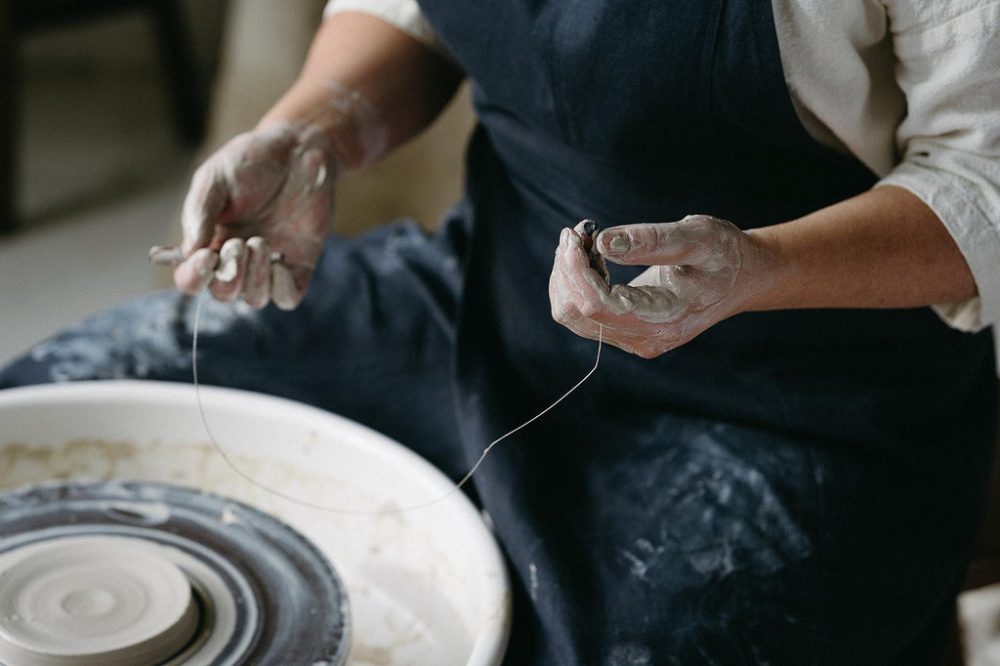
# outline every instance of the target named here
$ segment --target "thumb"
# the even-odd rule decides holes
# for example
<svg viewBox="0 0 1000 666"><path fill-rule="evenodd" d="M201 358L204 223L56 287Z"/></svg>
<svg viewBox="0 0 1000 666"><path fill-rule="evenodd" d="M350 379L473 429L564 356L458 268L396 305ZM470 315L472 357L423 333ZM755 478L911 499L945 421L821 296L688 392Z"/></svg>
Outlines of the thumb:
<svg viewBox="0 0 1000 666"><path fill-rule="evenodd" d="M195 250L207 246L213 237L215 225L226 206L229 196L229 185L224 175L211 161L205 163L195 172L183 205L181 219L183 234L181 248L184 256L190 256Z"/></svg>
<svg viewBox="0 0 1000 666"><path fill-rule="evenodd" d="M708 228L715 226L705 223L713 219L705 216L691 216L677 222L625 225L608 228L597 236L597 250L609 260L623 265L691 265L700 263L709 257L718 238L717 230Z"/></svg>

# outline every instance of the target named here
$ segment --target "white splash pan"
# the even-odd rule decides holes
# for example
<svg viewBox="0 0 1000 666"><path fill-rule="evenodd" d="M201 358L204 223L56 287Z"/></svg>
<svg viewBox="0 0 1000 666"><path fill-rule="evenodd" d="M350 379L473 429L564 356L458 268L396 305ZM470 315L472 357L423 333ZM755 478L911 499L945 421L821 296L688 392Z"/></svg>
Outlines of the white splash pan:
<svg viewBox="0 0 1000 666"><path fill-rule="evenodd" d="M509 582L498 546L475 507L459 492L429 507L408 512L361 515L331 513L299 506L250 485L230 470L210 444L198 415L194 389L189 385L142 381L102 381L49 385L0 391L0 489L53 480L149 480L192 486L234 498L271 513L300 531L327 555L349 589L352 629L351 665L500 664L511 624ZM212 431L240 468L264 484L324 506L363 511L412 506L442 496L453 487L450 481L422 458L380 434L347 419L291 401L243 391L203 387L202 398Z"/></svg>

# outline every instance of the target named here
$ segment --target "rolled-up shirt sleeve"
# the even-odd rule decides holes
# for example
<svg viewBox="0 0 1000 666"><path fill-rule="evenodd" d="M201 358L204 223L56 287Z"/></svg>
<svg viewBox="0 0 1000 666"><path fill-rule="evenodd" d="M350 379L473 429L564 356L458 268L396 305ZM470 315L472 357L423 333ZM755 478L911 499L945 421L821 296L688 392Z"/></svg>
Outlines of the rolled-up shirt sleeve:
<svg viewBox="0 0 1000 666"><path fill-rule="evenodd" d="M448 52L424 17L416 0L328 0L323 15L325 19L337 13L350 12L358 12L377 17L394 26L441 54L450 57Z"/></svg>
<svg viewBox="0 0 1000 666"><path fill-rule="evenodd" d="M896 79L906 98L906 115L896 130L896 142L901 160L878 184L905 187L932 208L953 237L970 268L978 289L978 296L965 302L935 305L935 310L953 327L974 331L1000 322L1000 1L960 0L938 3L898 0L888 3L896 59Z"/></svg>

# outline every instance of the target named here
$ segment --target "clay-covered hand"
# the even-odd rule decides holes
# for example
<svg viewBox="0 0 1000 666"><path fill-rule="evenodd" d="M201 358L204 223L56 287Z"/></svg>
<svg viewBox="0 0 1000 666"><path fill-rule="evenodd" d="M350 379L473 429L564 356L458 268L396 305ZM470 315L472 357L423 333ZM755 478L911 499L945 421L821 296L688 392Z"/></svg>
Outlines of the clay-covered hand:
<svg viewBox="0 0 1000 666"><path fill-rule="evenodd" d="M272 121L232 139L196 170L182 210L183 241L181 247L185 260L175 269L174 282L183 292L196 293L207 285L214 297L225 302L240 297L257 309L272 301L279 307L292 310L302 300L324 243L333 212L334 184L342 171L368 164L381 154L385 141L375 113L358 94L337 85L330 85L330 99L312 118L302 123Z"/></svg>
<svg viewBox="0 0 1000 666"><path fill-rule="evenodd" d="M549 285L549 292L553 318L579 335L596 340L599 336L613 345L644 358L653 358L684 344L714 324L745 309L752 298L776 280L776 261L756 238L727 221L704 215L694 215L672 223L624 225L603 230L594 241L596 250L609 261L621 264L650 266L629 284L608 284L593 267L583 244L584 223L562 232Z"/></svg>

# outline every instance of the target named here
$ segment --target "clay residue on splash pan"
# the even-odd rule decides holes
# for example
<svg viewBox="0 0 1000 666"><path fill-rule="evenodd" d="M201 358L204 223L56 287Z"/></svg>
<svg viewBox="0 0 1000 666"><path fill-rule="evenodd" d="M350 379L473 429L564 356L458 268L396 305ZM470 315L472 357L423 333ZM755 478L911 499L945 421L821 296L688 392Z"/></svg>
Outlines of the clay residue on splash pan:
<svg viewBox="0 0 1000 666"><path fill-rule="evenodd" d="M250 486L232 472L209 442L173 443L169 444L156 440L141 444L126 440L80 437L58 444L19 442L0 444L0 489L48 481L83 479L107 481L117 479L163 481L204 488L241 498L265 510L275 510L283 502L270 494ZM233 454L233 458L242 469L271 485L294 489L306 496L318 496L342 493L350 495L354 501L370 504L379 504L348 478L271 458L252 455Z"/></svg>
<svg viewBox="0 0 1000 666"><path fill-rule="evenodd" d="M0 469L5 470L0 482L0 487L10 487L47 480L61 480L79 476L82 470L86 470L85 475L92 478L110 479L115 477L122 462L134 460L138 452L137 446L132 442L81 438L67 441L59 447L31 444L24 442L14 442L0 446Z"/></svg>
<svg viewBox="0 0 1000 666"><path fill-rule="evenodd" d="M440 663L440 656L472 648L472 639L450 612L436 618L439 604L432 604L430 616L418 589L469 584L462 576L457 576L452 559L441 549L442 544L426 538L424 522L430 517L392 511L410 502L379 486L368 477L339 470L336 466L302 464L301 460L313 460L327 443L315 434L295 454L300 462L258 453L235 452L234 459L241 468L268 484L288 489L290 493L345 506L359 505L387 511L376 516L336 516L298 507L247 484L227 467L208 440L172 441L167 438L106 438L79 436L67 441L21 440L0 445L0 487L14 487L56 480L157 481L205 489L246 503L279 517L317 544L342 573L359 620L357 639L375 660L358 664L378 663L381 654L392 654L394 663ZM413 572L407 585L386 574L387 566L404 566ZM220 527L240 516L220 510ZM442 647L441 635L453 642L449 649ZM224 440L239 452L234 440Z"/></svg>
<svg viewBox="0 0 1000 666"><path fill-rule="evenodd" d="M194 638L198 628L198 608L190 583L182 570L162 554L158 546L135 539L90 536L65 539L48 539L0 554L0 566L5 582L5 593L0 602L0 659L5 663L45 666L73 663L82 666L124 665L142 662L161 663L177 653Z"/></svg>

